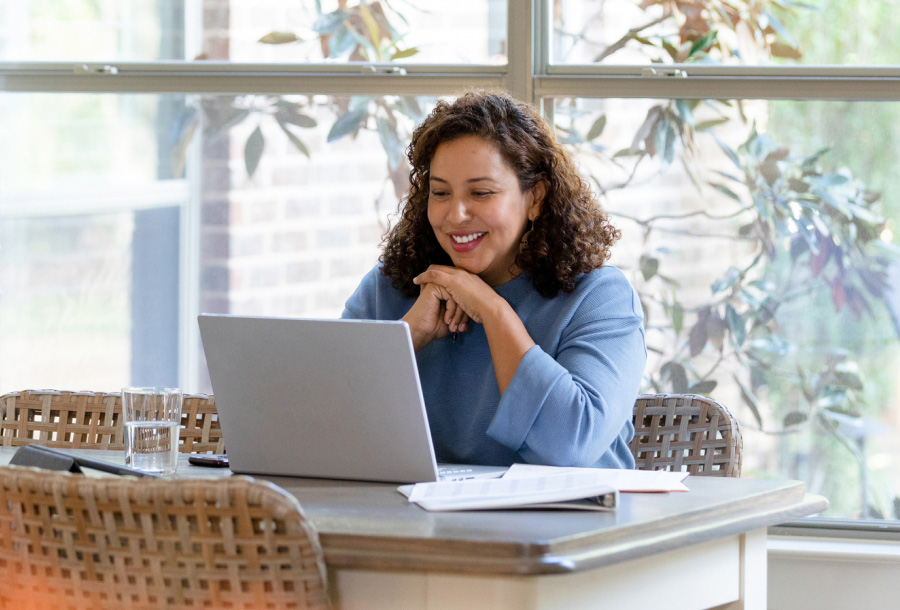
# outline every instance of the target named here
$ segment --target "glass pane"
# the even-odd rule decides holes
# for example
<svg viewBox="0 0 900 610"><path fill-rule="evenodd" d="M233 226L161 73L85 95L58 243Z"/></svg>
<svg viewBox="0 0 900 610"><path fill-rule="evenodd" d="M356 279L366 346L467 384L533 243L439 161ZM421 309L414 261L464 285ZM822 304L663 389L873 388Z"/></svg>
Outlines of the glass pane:
<svg viewBox="0 0 900 610"><path fill-rule="evenodd" d="M900 29L900 16L891 0L809 0L790 2L740 0L736 2L658 0L556 0L553 16L552 63L561 64L715 63L758 65L796 63L811 65L900 65L900 42L895 35Z"/></svg>
<svg viewBox="0 0 900 610"><path fill-rule="evenodd" d="M412 129L432 107L433 100L413 97L215 96L85 94L0 94L0 110L17 119L0 123L1 141L18 143L0 151L0 393L27 387L112 390L131 384L180 383L187 391L210 391L200 344L188 345L191 360L199 363L200 379L179 380L181 328L196 328L196 312L322 317L336 317L362 277L377 261L381 236L408 183L405 149ZM185 295L196 295L189 311L184 308Z"/></svg>
<svg viewBox="0 0 900 610"><path fill-rule="evenodd" d="M179 253L181 212L188 195L187 184L173 172L174 149L169 134L173 118L185 114L184 96L68 94L6 94L0 95L0 111L6 118L0 128L0 198L0 391L35 388L115 390L130 383L167 384L178 383L178 351Z"/></svg>
<svg viewBox="0 0 900 610"><path fill-rule="evenodd" d="M900 103L847 102L627 100L557 99L554 116L559 136L572 148L623 235L611 261L628 272L645 305L649 360L643 391L710 394L736 414L743 428L745 477L788 477L807 481L809 491L830 498L829 517L900 519L900 452L895 441L900 431L900 385L895 374L900 361L900 272L895 233L900 215L900 189L894 176L900 155Z"/></svg>
<svg viewBox="0 0 900 610"><path fill-rule="evenodd" d="M98 2L94 0L0 0L0 61L83 61L99 62L204 59L243 62L297 63L331 61L505 64L507 0L461 0L450 3L422 3L406 1L368 0L157 0L146 2Z"/></svg>
<svg viewBox="0 0 900 610"><path fill-rule="evenodd" d="M131 360L130 315L131 234L134 230L133 214L126 212L102 214L0 218L0 366L0 393L29 388L118 390L129 381Z"/></svg>

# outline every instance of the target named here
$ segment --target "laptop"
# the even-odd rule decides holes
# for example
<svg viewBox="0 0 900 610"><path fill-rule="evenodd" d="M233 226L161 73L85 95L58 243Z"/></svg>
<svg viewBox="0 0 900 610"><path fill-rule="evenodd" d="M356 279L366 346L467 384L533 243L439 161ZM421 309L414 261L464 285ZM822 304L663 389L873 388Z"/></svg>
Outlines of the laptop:
<svg viewBox="0 0 900 610"><path fill-rule="evenodd" d="M436 463L411 337L405 321L334 320L262 317L201 313L198 322L231 470L238 473L328 478L403 483L428 482L502 476L507 468L490 466L440 465Z"/></svg>

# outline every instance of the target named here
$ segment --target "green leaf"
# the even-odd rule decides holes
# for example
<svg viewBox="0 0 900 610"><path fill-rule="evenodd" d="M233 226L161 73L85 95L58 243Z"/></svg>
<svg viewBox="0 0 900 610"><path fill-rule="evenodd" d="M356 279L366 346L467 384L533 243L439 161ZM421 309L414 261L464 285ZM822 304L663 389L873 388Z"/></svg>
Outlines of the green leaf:
<svg viewBox="0 0 900 610"><path fill-rule="evenodd" d="M683 327L684 311L682 305L676 301L671 308L671 316L673 329L676 334L680 334Z"/></svg>
<svg viewBox="0 0 900 610"><path fill-rule="evenodd" d="M279 120L278 123L288 138L297 149L308 158L311 158L310 153L304 142L290 130L286 123Z"/></svg>
<svg viewBox="0 0 900 610"><path fill-rule="evenodd" d="M767 18L769 24L777 33L780 36L792 46L796 46L796 44L788 31L785 27L775 15L768 11L763 11L763 15Z"/></svg>
<svg viewBox="0 0 900 610"><path fill-rule="evenodd" d="M677 137L673 124L666 120L665 125L666 127L664 145L662 151L663 158L667 164L671 164L675 157Z"/></svg>
<svg viewBox="0 0 900 610"><path fill-rule="evenodd" d="M395 51L390 57L391 61L408 58L413 56L419 53L419 49L413 47L409 48Z"/></svg>
<svg viewBox="0 0 900 610"><path fill-rule="evenodd" d="M836 370L834 373L834 378L841 386L855 390L863 390L863 383L861 378L858 373L847 370Z"/></svg>
<svg viewBox="0 0 900 610"><path fill-rule="evenodd" d="M803 55L801 51L792 45L786 44L779 41L774 41L769 45L769 49L772 56L787 59L792 59L797 60L802 59Z"/></svg>
<svg viewBox="0 0 900 610"><path fill-rule="evenodd" d="M723 349L723 341L725 334L726 324L716 309L711 309L707 325L708 343L721 352Z"/></svg>
<svg viewBox="0 0 900 610"><path fill-rule="evenodd" d="M674 159L676 135L672 123L665 118L661 118L656 124L654 138L656 151L666 165L670 165Z"/></svg>
<svg viewBox="0 0 900 610"><path fill-rule="evenodd" d="M350 53L358 46L358 36L352 26L347 26L333 30L328 39L329 57L336 58Z"/></svg>
<svg viewBox="0 0 900 610"><path fill-rule="evenodd" d="M606 124L607 118L605 114L601 114L593 123L586 136L586 140L590 141L595 139L602 134Z"/></svg>
<svg viewBox="0 0 900 610"><path fill-rule="evenodd" d="M884 219L873 213L868 209L857 204L847 202L847 209L857 218L865 222L872 224L880 224Z"/></svg>
<svg viewBox="0 0 900 610"><path fill-rule="evenodd" d="M681 117L685 124L690 125L694 125L694 119L693 112L689 103L687 100L677 99L675 102L676 109L680 117Z"/></svg>
<svg viewBox="0 0 900 610"><path fill-rule="evenodd" d="M223 111L214 111L207 113L212 131L209 137L215 137L222 133L227 131L232 127L240 123L249 116L249 110L242 108L235 108L231 107Z"/></svg>
<svg viewBox="0 0 900 610"><path fill-rule="evenodd" d="M275 114L277 120L295 125L304 128L313 128L317 126L317 122L314 118L302 113L297 109L284 106L275 105L278 107Z"/></svg>
<svg viewBox="0 0 900 610"><path fill-rule="evenodd" d="M326 141L330 143L352 133L356 133L360 128L367 115L367 109L363 107L349 112L339 117L329 131Z"/></svg>
<svg viewBox="0 0 900 610"><path fill-rule="evenodd" d="M389 167L393 170L397 168L400 164L404 155L404 148L403 143L392 126L389 121L383 118L379 118L377 122L377 129L382 146L388 157Z"/></svg>
<svg viewBox="0 0 900 610"><path fill-rule="evenodd" d="M643 155L643 151L638 150L630 148L626 148L618 151L611 157L614 159L623 157Z"/></svg>
<svg viewBox="0 0 900 610"><path fill-rule="evenodd" d="M714 45L717 39L718 30L710 30L709 32L693 43L688 54L689 58L699 51L704 51Z"/></svg>
<svg viewBox="0 0 900 610"><path fill-rule="evenodd" d="M365 2L360 2L358 6L360 18L361 17L368 32L370 41L374 44L377 44L381 37L380 27L373 16L369 8Z"/></svg>
<svg viewBox="0 0 900 610"><path fill-rule="evenodd" d="M844 185L850 181L850 178L842 174L834 173L830 173L822 176L812 176L807 179L812 184L816 186L827 188Z"/></svg>
<svg viewBox="0 0 900 610"><path fill-rule="evenodd" d="M726 154L735 166L739 169L743 170L742 165L736 153L728 146L717 137L715 139L719 146Z"/></svg>
<svg viewBox="0 0 900 610"><path fill-rule="evenodd" d="M339 28L348 17L346 12L338 10L330 13L322 14L316 19L311 28L318 34L322 35L327 34Z"/></svg>
<svg viewBox="0 0 900 610"><path fill-rule="evenodd" d="M244 147L244 156L245 164L248 176L252 177L257 169L263 153L265 143L263 133L258 125L255 130L250 135Z"/></svg>
<svg viewBox="0 0 900 610"><path fill-rule="evenodd" d="M813 187L810 192L824 202L833 209L852 220L853 216L846 204L846 202L844 198L840 196L834 196L828 191L823 188Z"/></svg>
<svg viewBox="0 0 900 610"><path fill-rule="evenodd" d="M370 61L380 62L384 60L376 46L377 38L375 44L367 38L348 22L345 25L344 31L350 35L355 40L355 44L368 51L367 59Z"/></svg>
<svg viewBox="0 0 900 610"><path fill-rule="evenodd" d="M361 109L367 109L370 103L375 98L372 96L355 95L357 96L351 96L347 110L354 111Z"/></svg>
<svg viewBox="0 0 900 610"><path fill-rule="evenodd" d="M424 114L417 98L413 96L403 96L400 100L403 107L402 113L414 119L416 123L419 123L421 118L424 118Z"/></svg>
<svg viewBox="0 0 900 610"><path fill-rule="evenodd" d="M691 394L703 394L708 395L714 390L717 385L717 381L713 380L705 380L691 385L687 388L686 393Z"/></svg>
<svg viewBox="0 0 900 610"><path fill-rule="evenodd" d="M295 33L284 31L273 31L261 37L258 42L266 44L276 45L293 43L301 40Z"/></svg>
<svg viewBox="0 0 900 610"><path fill-rule="evenodd" d="M719 118L705 121L698 123L694 126L695 131L705 131L711 129L715 127L729 122L731 120L727 118Z"/></svg>
<svg viewBox="0 0 900 610"><path fill-rule="evenodd" d="M742 346L746 338L746 323L743 317L739 315L735 309L729 303L726 307L726 318L730 332L737 346Z"/></svg>
<svg viewBox="0 0 900 610"><path fill-rule="evenodd" d="M793 411L786 414L783 420L783 426L787 428L790 427L795 426L808 420L808 414L798 411Z"/></svg>
<svg viewBox="0 0 900 610"><path fill-rule="evenodd" d="M644 279L646 281L650 279L657 274L659 267L659 259L645 255L641 255L639 264L641 272Z"/></svg>
<svg viewBox="0 0 900 610"><path fill-rule="evenodd" d="M712 293L715 294L731 288L741 279L741 271L733 266L728 269L723 277L715 280L711 286Z"/></svg>
<svg viewBox="0 0 900 610"><path fill-rule="evenodd" d="M701 310L698 314L698 319L696 323L692 328L689 334L689 347L691 358L701 353L708 340L708 325L710 314L710 310L708 307Z"/></svg>
<svg viewBox="0 0 900 610"><path fill-rule="evenodd" d="M199 122L195 109L188 109L189 116L184 118L180 125L179 136L173 148L172 153L171 168L173 177L178 178L184 177L184 173L186 165L188 153L188 149Z"/></svg>
<svg viewBox="0 0 900 610"><path fill-rule="evenodd" d="M686 371L683 366L677 363L671 361L660 367L660 375L667 376L670 381L673 393L685 393L688 387Z"/></svg>
<svg viewBox="0 0 900 610"><path fill-rule="evenodd" d="M761 431L763 428L763 424L757 400L751 390L744 385L737 375L734 375L734 379L741 391L741 398L751 411Z"/></svg>
<svg viewBox="0 0 900 610"><path fill-rule="evenodd" d="M715 183L710 183L715 189L732 199L740 203L741 201L740 197L735 193L731 189L724 185Z"/></svg>
<svg viewBox="0 0 900 610"><path fill-rule="evenodd" d="M678 49L672 43L665 39L663 39L662 42L663 49L668 53L673 60L675 59L678 53Z"/></svg>

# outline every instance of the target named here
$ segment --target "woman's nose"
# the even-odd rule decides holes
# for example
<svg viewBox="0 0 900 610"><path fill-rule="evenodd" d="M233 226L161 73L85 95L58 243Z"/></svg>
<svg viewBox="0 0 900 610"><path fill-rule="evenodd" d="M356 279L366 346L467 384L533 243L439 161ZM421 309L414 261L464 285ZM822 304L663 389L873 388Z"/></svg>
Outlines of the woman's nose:
<svg viewBox="0 0 900 610"><path fill-rule="evenodd" d="M468 203L462 198L455 198L452 202L448 211L448 215L451 220L456 222L469 219L470 217L470 213Z"/></svg>

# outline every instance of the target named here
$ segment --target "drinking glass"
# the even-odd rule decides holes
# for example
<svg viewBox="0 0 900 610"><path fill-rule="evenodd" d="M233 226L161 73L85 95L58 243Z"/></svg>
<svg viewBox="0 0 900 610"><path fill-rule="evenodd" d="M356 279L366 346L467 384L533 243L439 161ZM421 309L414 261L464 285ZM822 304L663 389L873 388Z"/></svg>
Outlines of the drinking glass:
<svg viewBox="0 0 900 610"><path fill-rule="evenodd" d="M182 393L180 389L161 387L130 387L122 389L122 400L125 434L125 450L126 464L133 468L150 473L166 475L174 474L177 465L178 453L178 445L182 407Z"/></svg>

